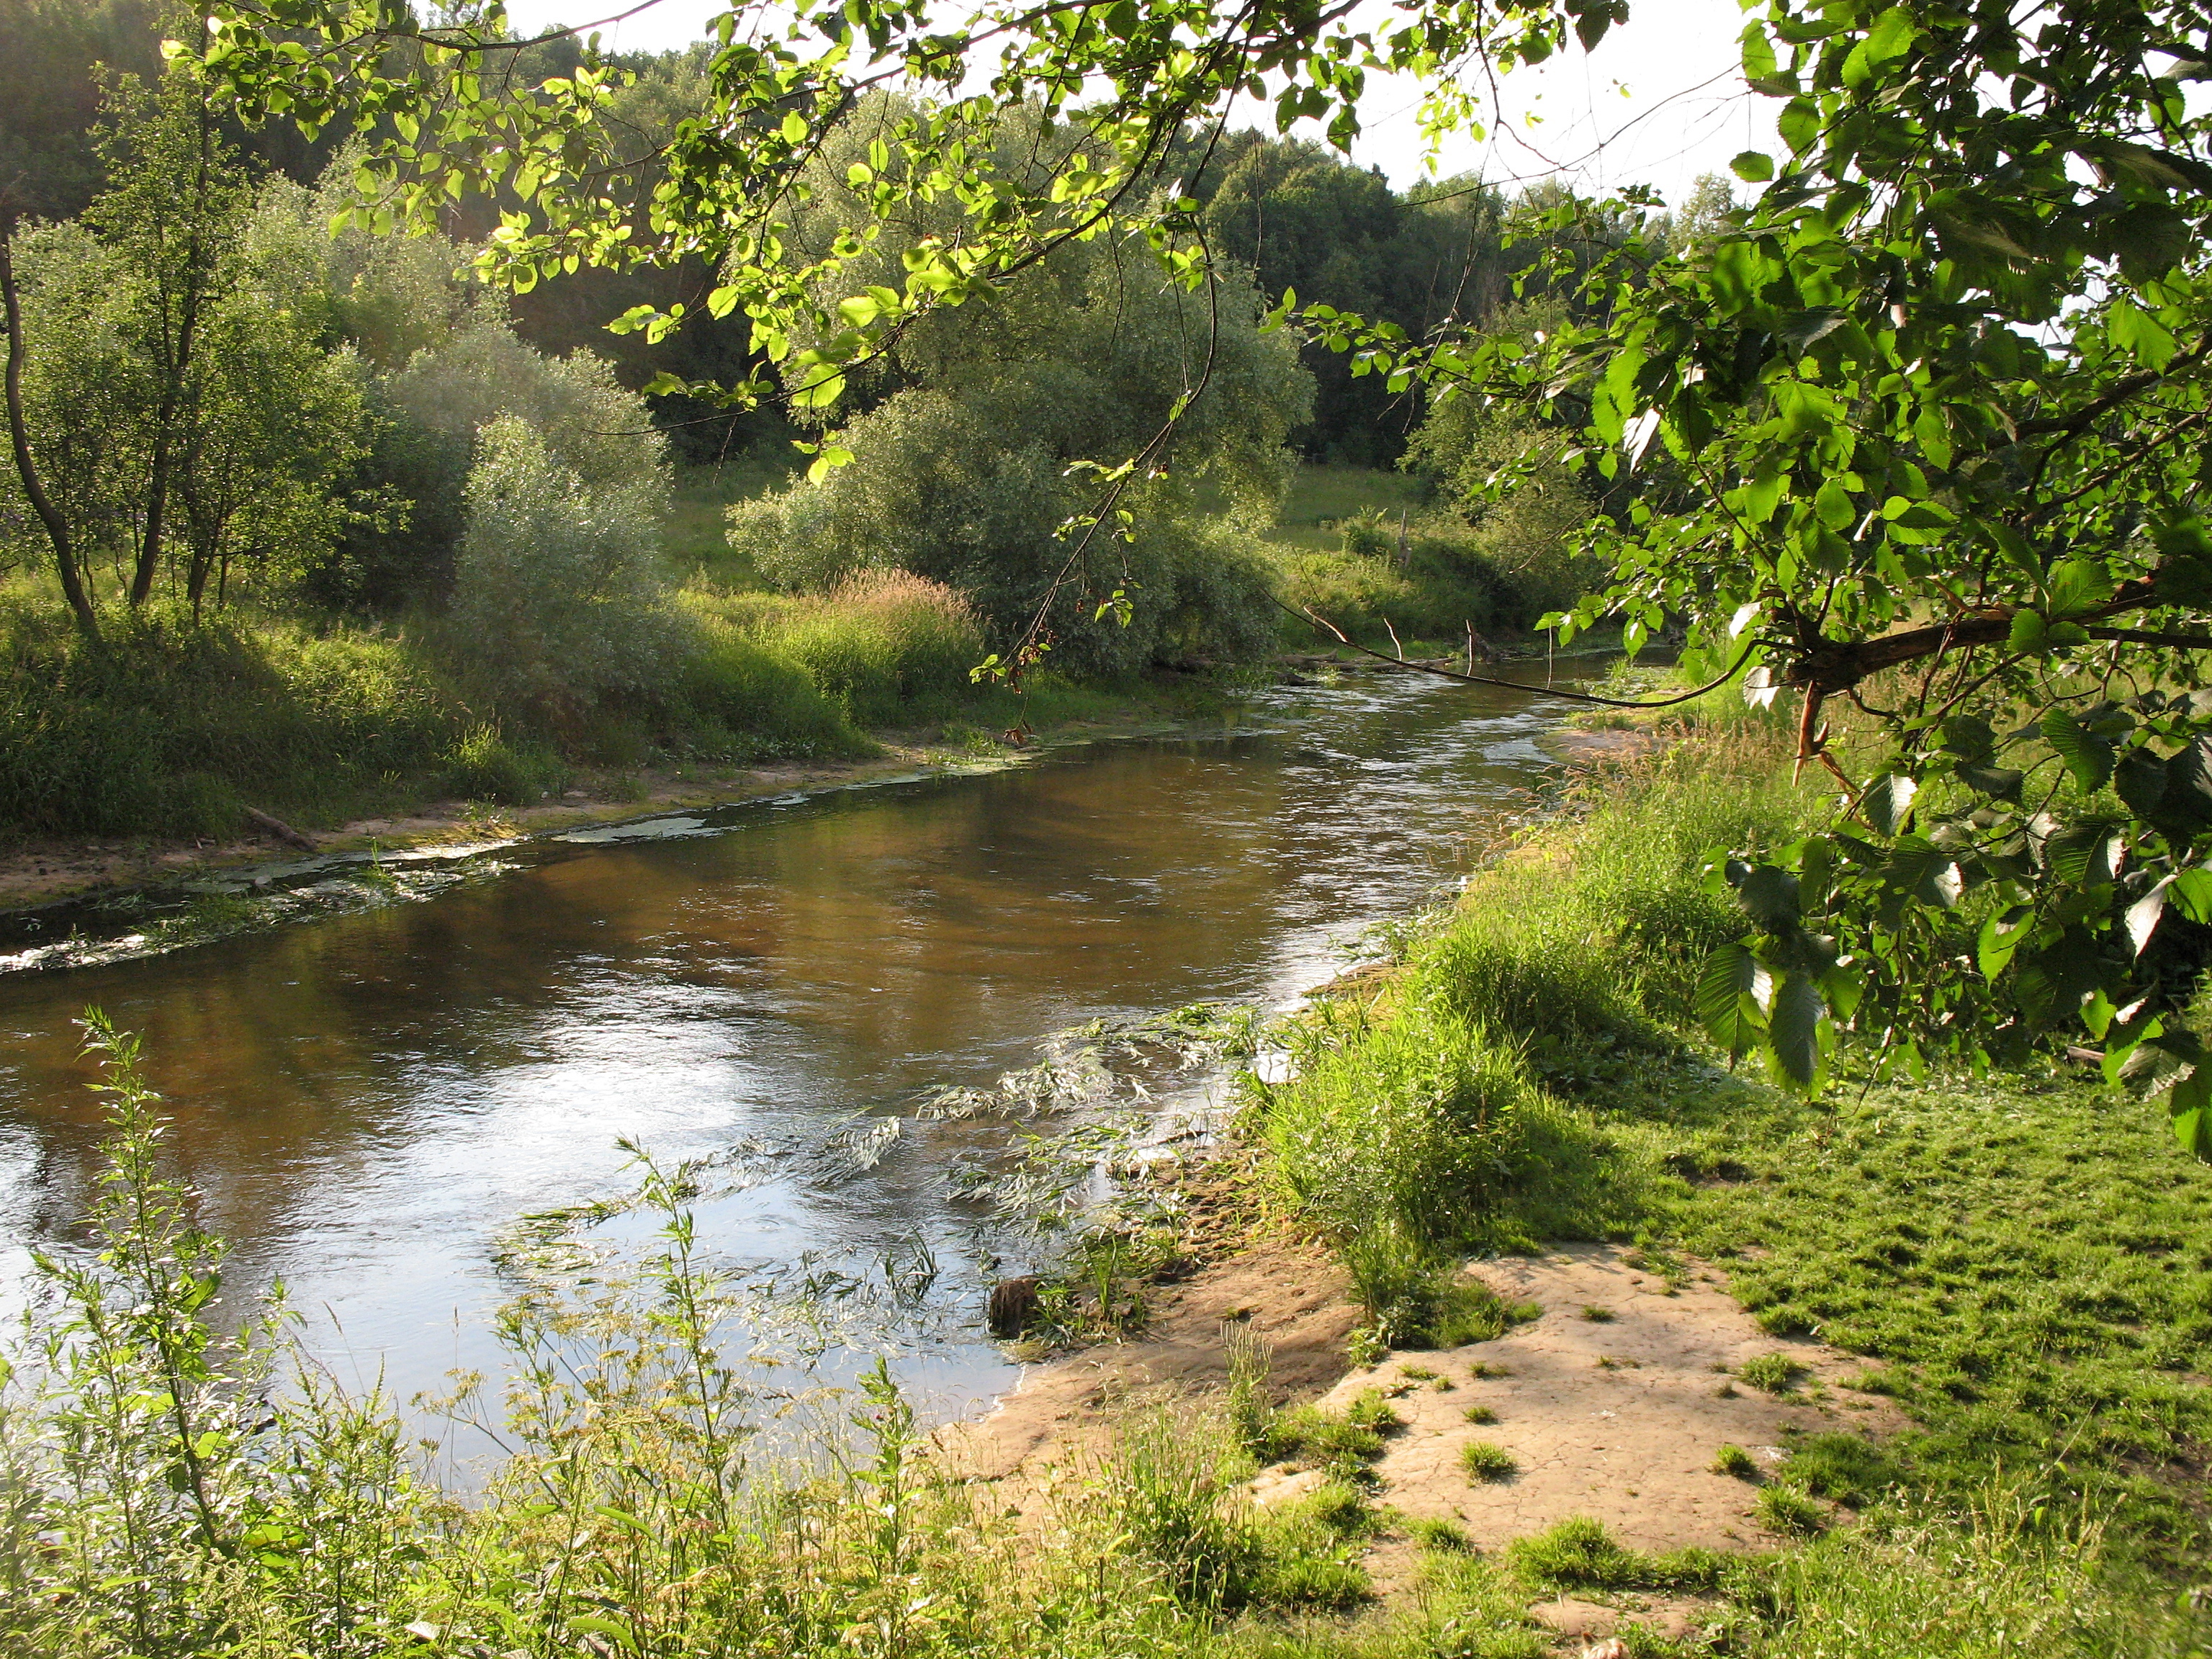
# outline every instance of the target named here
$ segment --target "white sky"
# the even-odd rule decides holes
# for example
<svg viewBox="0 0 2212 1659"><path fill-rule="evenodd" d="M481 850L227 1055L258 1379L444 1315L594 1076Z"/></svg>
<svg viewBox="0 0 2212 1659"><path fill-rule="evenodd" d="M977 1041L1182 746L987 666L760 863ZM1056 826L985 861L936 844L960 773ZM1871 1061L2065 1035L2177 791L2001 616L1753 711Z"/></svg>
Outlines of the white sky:
<svg viewBox="0 0 2212 1659"><path fill-rule="evenodd" d="M1502 79L1504 115L1480 144L1462 134L1448 140L1437 162L1438 176L1472 171L1498 185L1562 176L1587 190L1649 182L1670 202L1681 200L1700 173L1727 173L1729 159L1747 147L1773 150L1776 100L1752 94L1742 85L1737 40L1746 19L1735 0L1631 0L1632 21L1613 30L1594 54L1571 48L1559 59ZM1363 111L1367 131L1353 149L1355 161L1378 166L1401 189L1422 176L1422 142L1415 119L1419 89L1409 84L1371 82ZM682 46L701 35L705 19L729 8L726 0L653 0L647 10L602 31L609 48L649 52ZM559 24L584 24L623 10L635 0L507 0L511 25L520 32ZM1273 126L1270 116L1257 109L1244 125Z"/></svg>

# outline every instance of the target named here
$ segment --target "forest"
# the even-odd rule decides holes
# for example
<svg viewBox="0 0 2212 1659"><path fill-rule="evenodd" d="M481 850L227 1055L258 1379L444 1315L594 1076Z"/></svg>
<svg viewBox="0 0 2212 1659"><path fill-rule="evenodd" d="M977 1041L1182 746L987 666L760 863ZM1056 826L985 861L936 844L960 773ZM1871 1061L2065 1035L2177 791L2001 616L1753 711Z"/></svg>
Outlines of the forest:
<svg viewBox="0 0 2212 1659"><path fill-rule="evenodd" d="M518 30L495 0L0 0L0 259L10 466L0 471L0 868L48 882L0 924L0 1643L37 1659L548 1659L821 1654L889 1659L2181 1659L2212 1652L2212 690L2211 17L2199 5L1763 0L1743 14L1723 99L1771 134L1687 190L1437 175L1407 188L1348 158L1409 84L1427 142L1495 131L1516 75L1600 69L1638 22L1711 27L1688 0L1413 0L1375 14L1255 0L732 3L683 52L605 51L597 24Z"/></svg>
<svg viewBox="0 0 2212 1659"><path fill-rule="evenodd" d="M30 467L0 482L7 608L0 812L16 835L226 838L249 806L318 828L438 795L532 804L575 777L866 752L870 727L1022 726L1031 707L970 679L974 665L1044 630L1041 709L1063 688L1124 688L1164 668L1249 665L1326 638L1279 606L1314 602L1364 641L1512 639L1577 598L1591 570L1565 549L1589 505L1565 470L1509 505L1482 498L1488 477L1528 447L1526 423L1443 413L1262 315L1285 289L1425 335L1450 322L1531 331L1553 307L1547 198L1455 180L1401 194L1313 142L1243 134L1176 153L1229 277L1205 306L1108 240L1062 247L993 305L923 319L823 411L772 398L745 411L653 385L735 380L765 369L741 319L705 317L656 341L608 320L699 293L707 267L578 270L513 292L475 268L502 201L465 197L417 236L328 227L349 205L361 143L245 129L157 53L165 12L147 0L86 5L10 0L0 27L10 83L3 145L21 430ZM1121 504L1138 529L1095 568L1058 580L1091 489L1079 464L1139 446L1202 373L1203 389L1177 416L1174 459ZM704 74L706 49L613 62L625 83L607 118L649 139L670 128ZM849 205L844 175L903 112L886 102L813 158L823 237ZM516 59L527 78L573 71L579 45L558 39ZM1035 112L999 135L1002 161L1057 140ZM791 477L812 440L854 458L818 486ZM1728 211L1717 179L1660 234L1685 234Z"/></svg>

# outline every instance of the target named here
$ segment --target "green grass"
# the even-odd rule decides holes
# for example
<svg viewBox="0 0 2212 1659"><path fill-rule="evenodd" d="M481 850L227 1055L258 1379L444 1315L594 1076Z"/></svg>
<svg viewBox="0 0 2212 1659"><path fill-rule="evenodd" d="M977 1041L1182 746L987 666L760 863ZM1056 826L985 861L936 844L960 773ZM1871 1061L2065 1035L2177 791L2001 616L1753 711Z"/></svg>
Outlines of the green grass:
<svg viewBox="0 0 2212 1659"><path fill-rule="evenodd" d="M1458 1461L1462 1470L1473 1482L1494 1483L1508 1480L1518 1472L1518 1463L1507 1450L1493 1443L1478 1440L1467 1443L1462 1447Z"/></svg>
<svg viewBox="0 0 2212 1659"><path fill-rule="evenodd" d="M752 591L767 586L747 557L731 546L726 537L728 507L737 502L762 495L787 483L790 471L780 454L750 451L738 459L718 465L687 467L678 472L663 532L663 551L672 576L680 581L700 577L726 591Z"/></svg>
<svg viewBox="0 0 2212 1659"><path fill-rule="evenodd" d="M1790 1391L1803 1372L1803 1367L1786 1356L1779 1353L1767 1353L1744 1362L1736 1368L1735 1373L1742 1381L1766 1393L1778 1395Z"/></svg>
<svg viewBox="0 0 2212 1659"><path fill-rule="evenodd" d="M1829 1096L1808 1103L1721 1070L1684 1022L1683 988L1706 952L1743 925L1701 879L1709 849L1777 844L1818 821L1828 803L1787 777L1786 735L1739 711L1693 707L1688 742L1571 797L1479 877L1383 994L1312 1016L1297 1083L1255 1091L1250 1114L1280 1206L1320 1228L1362 1205L1389 1224L1358 1235L1425 1241L1445 1274L1461 1255L1575 1237L1633 1243L1646 1265L1699 1256L1726 1267L1732 1291L1773 1336L1809 1336L1866 1357L1859 1386L1891 1395L1911 1425L1881 1445L1842 1429L1797 1438L1759 1490L1762 1517L1805 1546L1782 1571L1731 1577L1708 1561L1647 1561L1578 1522L1514 1552L1524 1581L1602 1589L1725 1580L1759 1652L1792 1652L1795 1631L1820 1632L1805 1650L1901 1656L1920 1650L1880 1635L1877 1610L1931 1603L1942 1573L1961 1572L1960 1604L1996 1622L2040 1628L2048 1610L2017 1600L2065 1577L2081 1599L2080 1631L2127 1630L2137 1648L2055 1644L2050 1652L2174 1652L2203 1619L2184 1598L2211 1537L2204 1481L2212 1407L2212 1172L2175 1148L2161 1116L2072 1071L1872 1084L1848 1047ZM1797 1385L1800 1367L1777 1352L1737 1367L1743 1385L1780 1393ZM1747 1480L1761 1473L1741 1449L1723 1449L1717 1468ZM2060 1534L2094 1540L2080 1563L2051 1553ZM2025 1528L1991 1520L1996 1493L2035 1520ZM1469 1144L1480 1144L1489 1178L1460 1174ZM1993 1654L1963 1634L1927 1651ZM1384 1279L1347 1255L1356 1285ZM1865 1644L1820 1646L1849 1626ZM1903 1581L1879 1588L1879 1562Z"/></svg>
<svg viewBox="0 0 2212 1659"><path fill-rule="evenodd" d="M1401 472L1336 465L1308 464L1297 468L1268 541L1313 551L1333 551L1341 545L1341 522L1364 514L1394 516L1402 508L1418 517L1425 495L1422 482Z"/></svg>
<svg viewBox="0 0 2212 1659"><path fill-rule="evenodd" d="M1759 1473L1755 1459L1742 1448L1732 1443L1724 1443L1717 1451L1712 1467L1716 1472L1744 1480L1755 1480Z"/></svg>

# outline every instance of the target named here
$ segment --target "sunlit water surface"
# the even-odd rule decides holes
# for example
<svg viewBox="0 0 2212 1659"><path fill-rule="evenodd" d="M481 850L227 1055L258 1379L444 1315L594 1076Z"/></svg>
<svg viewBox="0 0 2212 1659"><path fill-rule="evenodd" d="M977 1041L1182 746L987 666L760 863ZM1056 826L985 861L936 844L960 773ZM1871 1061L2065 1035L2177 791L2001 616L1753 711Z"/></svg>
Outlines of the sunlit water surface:
<svg viewBox="0 0 2212 1659"><path fill-rule="evenodd" d="M1463 872L1471 825L1536 782L1547 763L1534 740L1557 716L1526 695L1368 676L1345 688L1280 690L1249 703L1222 735L1120 741L1055 750L1014 769L730 807L674 837L535 844L501 854L520 868L428 901L302 921L131 963L0 976L0 1267L20 1307L33 1243L70 1240L97 1167L98 1111L70 1022L89 1003L144 1036L183 1173L204 1194L206 1222L235 1241L233 1286L285 1280L313 1351L349 1382L382 1376L403 1400L457 1367L492 1364L488 1314L507 1291L492 1252L518 1216L618 1191L624 1134L672 1160L748 1144L804 1147L861 1120L902 1119L879 1163L840 1179L794 1164L703 1212L714 1248L747 1267L868 1261L920 1243L939 1260L929 1318L903 1331L902 1374L933 1415L964 1411L1005 1388L1013 1370L980 1329L989 1267L947 1174L993 1128L917 1117L918 1104L946 1086L981 1085L1032 1060L1043 1035L1098 1017L1133 1017L1206 999L1279 1007L1338 972L1364 927L1402 915Z"/></svg>

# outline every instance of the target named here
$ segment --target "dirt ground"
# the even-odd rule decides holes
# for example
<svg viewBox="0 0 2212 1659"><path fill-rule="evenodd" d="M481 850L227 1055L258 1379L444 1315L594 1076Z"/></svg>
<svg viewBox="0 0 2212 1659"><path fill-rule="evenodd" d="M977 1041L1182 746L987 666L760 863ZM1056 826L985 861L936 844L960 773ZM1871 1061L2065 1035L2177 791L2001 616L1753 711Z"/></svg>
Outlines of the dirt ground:
<svg viewBox="0 0 2212 1659"><path fill-rule="evenodd" d="M1349 1367L1344 1342L1359 1318L1341 1275L1318 1247L1275 1241L1213 1263L1158 1299L1142 1340L1102 1346L1030 1368L988 1418L944 1431L953 1467L992 1483L1018 1508L1098 1448L1116 1398L1152 1391L1203 1393L1225 1382L1224 1324L1244 1323L1273 1346L1276 1395L1340 1410L1364 1389L1382 1389L1404 1421L1376 1464L1376 1501L1408 1519L1450 1518L1486 1553L1576 1515L1596 1517L1622 1545L1653 1553L1695 1545L1723 1551L1775 1548L1782 1540L1756 1520L1754 1486L1713 1469L1717 1448L1732 1443L1766 1464L1781 1461L1787 1431L1846 1429L1883 1437L1904 1425L1893 1404L1848 1386L1862 1363L1816 1342L1767 1336L1729 1295L1718 1269L1692 1261L1669 1282L1620 1246L1575 1244L1535 1258L1486 1261L1472 1271L1510 1303L1537 1304L1541 1312L1493 1340L1436 1352L1392 1354L1371 1367ZM1677 1637L1697 1621L1694 1603L1645 1599L1625 1609L1566 1597L1530 1607L1577 1653L1629 1618ZM1365 1565L1385 1598L1411 1588L1416 1553L1395 1528L1370 1546ZM1777 1395L1723 1375L1754 1357L1781 1352L1802 1370L1796 1387ZM1493 1442L1513 1457L1516 1473L1497 1482L1471 1481L1459 1458L1472 1440ZM1263 1506L1288 1500L1319 1483L1321 1474L1275 1468L1253 1480L1253 1501ZM1469 1423L1468 1407L1484 1407L1494 1420Z"/></svg>

